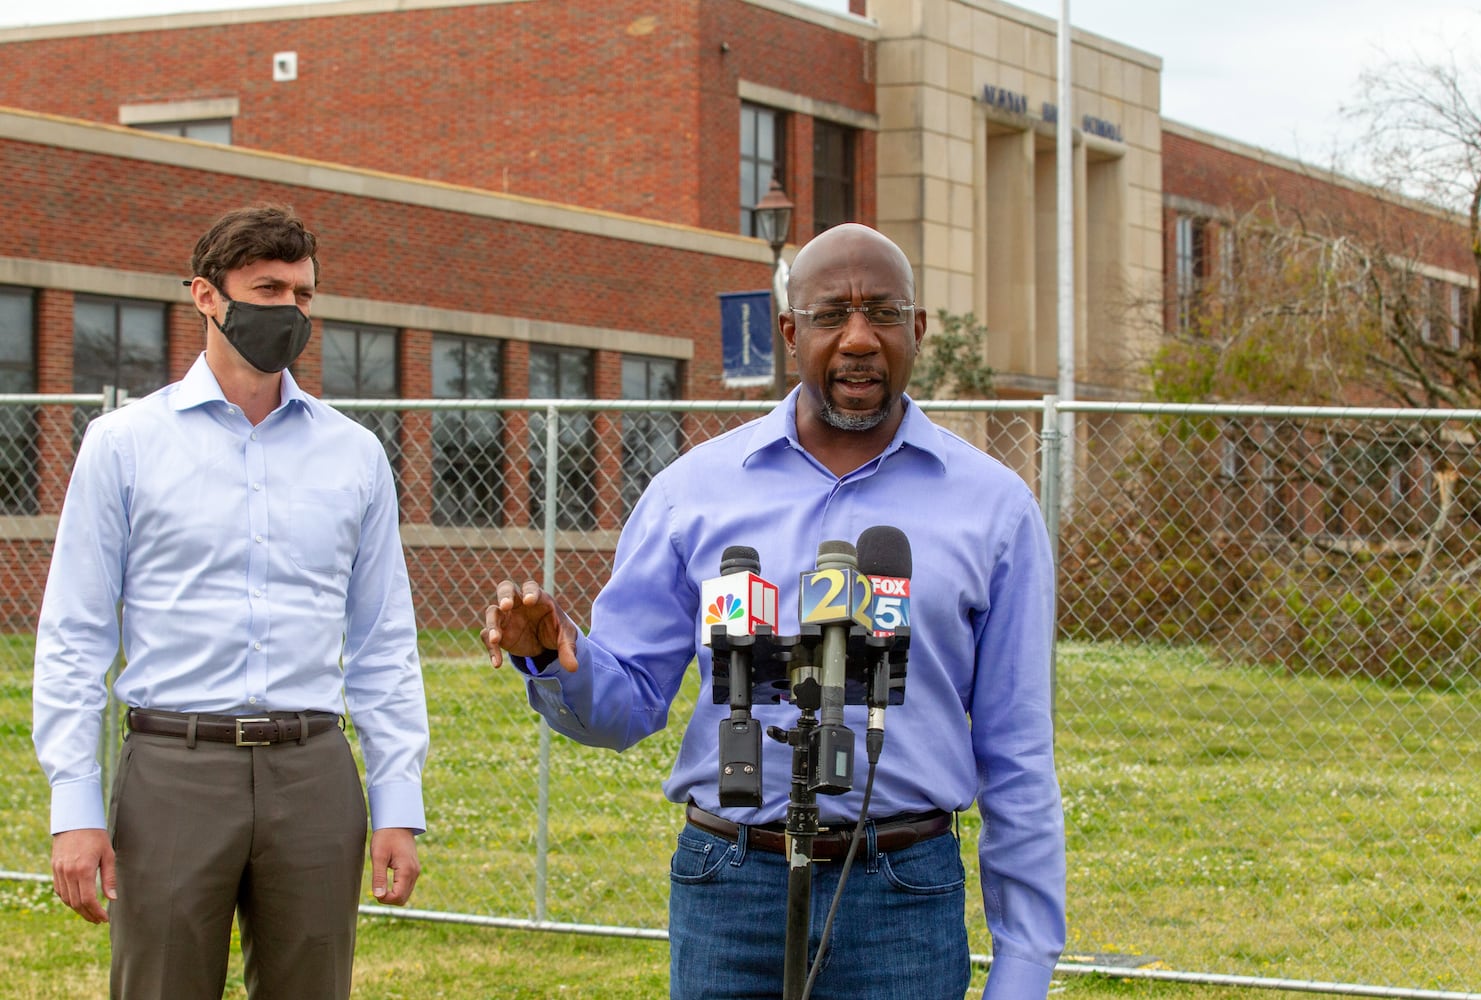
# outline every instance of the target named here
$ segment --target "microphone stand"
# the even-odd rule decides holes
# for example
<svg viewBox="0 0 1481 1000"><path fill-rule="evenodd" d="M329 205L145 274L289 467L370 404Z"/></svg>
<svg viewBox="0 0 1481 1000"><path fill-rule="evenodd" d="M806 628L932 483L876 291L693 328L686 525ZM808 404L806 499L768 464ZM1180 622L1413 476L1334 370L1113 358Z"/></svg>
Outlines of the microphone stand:
<svg viewBox="0 0 1481 1000"><path fill-rule="evenodd" d="M722 624L711 628L713 703L730 705L731 715L720 723L720 788L722 805L757 807L762 803L759 746L752 742L756 736L749 710L755 702L778 703L788 691L800 714L792 730L770 725L766 735L792 747L792 772L786 827L789 849L789 865L783 1000L799 1000L804 994L808 971L812 871L811 866L812 844L819 825L814 784L818 719L822 690L818 668L812 667L809 651L816 649L819 637L815 628L805 644L797 636L774 637L766 625L759 626L755 636L728 636Z"/></svg>
<svg viewBox="0 0 1481 1000"><path fill-rule="evenodd" d="M819 814L814 787L817 721L815 713L820 706L822 689L812 669L805 668L796 672L803 676L792 684L792 700L799 709L799 718L791 730L769 727L767 735L792 746L792 770L786 824L789 863L783 974L783 1000L801 1000L807 982L812 884L812 846L819 827Z"/></svg>

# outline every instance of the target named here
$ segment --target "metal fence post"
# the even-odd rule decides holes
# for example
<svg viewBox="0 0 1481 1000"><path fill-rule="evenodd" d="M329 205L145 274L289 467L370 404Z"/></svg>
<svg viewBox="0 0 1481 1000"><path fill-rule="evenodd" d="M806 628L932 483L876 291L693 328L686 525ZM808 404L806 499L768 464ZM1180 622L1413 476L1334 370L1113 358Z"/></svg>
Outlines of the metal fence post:
<svg viewBox="0 0 1481 1000"><path fill-rule="evenodd" d="M111 796L121 748L123 723L121 707L113 696L113 687L124 665L122 642L106 675L107 697L100 737L99 759L105 811L111 804ZM112 385L103 385L103 409L104 414L118 408L127 402L128 391ZM120 630L122 623L122 604L115 610L119 620Z"/></svg>
<svg viewBox="0 0 1481 1000"><path fill-rule="evenodd" d="M1040 487L1039 492L1041 511L1045 521L1049 541L1055 581L1059 580L1059 554L1060 488L1062 438L1059 421L1059 397L1051 394L1044 396L1041 423ZM1050 617L1050 694L1051 719L1057 718L1057 663L1058 601L1056 597Z"/></svg>
<svg viewBox="0 0 1481 1000"><path fill-rule="evenodd" d="M559 409L553 404L546 408L542 586L548 594L555 591L555 576L557 508L559 491ZM536 896L535 903L536 919L544 922L547 918L549 826L551 754L551 729L542 717L540 724L537 818Z"/></svg>

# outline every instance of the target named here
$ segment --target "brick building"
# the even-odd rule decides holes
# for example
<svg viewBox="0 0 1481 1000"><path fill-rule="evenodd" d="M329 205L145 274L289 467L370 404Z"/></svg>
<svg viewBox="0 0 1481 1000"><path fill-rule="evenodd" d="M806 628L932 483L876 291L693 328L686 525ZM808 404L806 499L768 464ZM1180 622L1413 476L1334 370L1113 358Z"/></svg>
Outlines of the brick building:
<svg viewBox="0 0 1481 1000"><path fill-rule="evenodd" d="M267 199L292 203L323 237L324 269L311 349L294 369L307 388L333 398L524 397L720 397L742 393L724 379L718 295L769 287L771 249L757 237L752 209L774 175L794 202L793 245L842 220L879 224L912 255L924 307L988 316L1005 391L1034 395L1053 383L1052 276L1052 129L1043 119L1053 82L1053 22L992 0L884 1L840 15L784 0L417 0L354 0L302 6L0 30L0 192L10 210L0 233L0 335L7 346L5 391L97 393L106 383L140 395L180 375L200 348L200 326L179 283L193 238L226 206ZM499 545L540 526L539 416L370 411L359 414L397 454L407 535L414 545L448 556L449 532L494 531ZM1157 60L1085 35L1077 43L1087 120L1107 124L1077 151L1078 190L1090 192L1080 272L1098 276L1079 312L1082 341L1100 288L1157 275L1156 217ZM6 435L7 535L20 564L44 558L82 415L15 410ZM621 518L626 471L662 460L663 440L624 438L612 416L576 422L589 440L614 430L620 446L562 473L561 523L596 547ZM25 619L30 597L18 592L15 617ZM1107 329L1091 345L1126 339Z"/></svg>
<svg viewBox="0 0 1481 1000"><path fill-rule="evenodd" d="M1175 333L1188 323L1190 306L1209 285L1237 281L1239 268L1231 239L1242 222L1298 229L1314 243L1348 241L1395 259L1396 269L1415 278L1435 337L1458 345L1469 332L1476 281L1476 265L1465 221L1454 213L1372 188L1346 177L1176 123L1163 122L1163 191L1164 329ZM1360 396L1346 400L1354 403L1374 401Z"/></svg>
<svg viewBox="0 0 1481 1000"><path fill-rule="evenodd" d="M1439 208L1374 189L1345 177L1172 122L1163 123L1164 284L1159 317L1163 344L1192 346L1184 358L1226 349L1234 359L1194 367L1181 386L1166 378L1158 391L1172 399L1194 385L1210 385L1222 401L1271 404L1435 407L1466 406L1466 395L1448 388L1475 338L1476 265L1465 220ZM1450 507L1474 519L1479 465L1470 429L1399 422L1298 422L1273 417L1224 420L1217 443L1214 512L1228 537L1276 539L1367 554L1413 552Z"/></svg>
<svg viewBox="0 0 1481 1000"><path fill-rule="evenodd" d="M184 136L446 185L730 234L755 235L750 211L774 173L796 205L791 237L798 244L830 225L849 219L880 225L904 246L917 266L922 303L986 319L1004 392L1035 395L1054 386L1054 22L993 0L881 0L843 16L785 0L670 0L660 3L529 0L351 0L339 3L0 30L7 72L0 81L0 106ZM1090 379L1112 388L1124 380L1123 345L1136 331L1105 317L1116 294L1158 281L1159 60L1108 40L1077 32L1077 263L1083 290L1075 324ZM719 395L713 374L697 363L683 378L687 395Z"/></svg>

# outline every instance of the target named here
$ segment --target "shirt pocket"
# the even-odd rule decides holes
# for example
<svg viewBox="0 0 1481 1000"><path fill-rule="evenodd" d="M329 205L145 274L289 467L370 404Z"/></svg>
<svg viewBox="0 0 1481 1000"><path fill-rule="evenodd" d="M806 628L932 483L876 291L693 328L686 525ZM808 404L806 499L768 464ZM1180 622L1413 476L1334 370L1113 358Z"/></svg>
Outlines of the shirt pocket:
<svg viewBox="0 0 1481 1000"><path fill-rule="evenodd" d="M349 571L358 545L361 515L358 493L354 491L300 487L294 487L291 491L288 524L289 552L294 563L304 569L319 572Z"/></svg>

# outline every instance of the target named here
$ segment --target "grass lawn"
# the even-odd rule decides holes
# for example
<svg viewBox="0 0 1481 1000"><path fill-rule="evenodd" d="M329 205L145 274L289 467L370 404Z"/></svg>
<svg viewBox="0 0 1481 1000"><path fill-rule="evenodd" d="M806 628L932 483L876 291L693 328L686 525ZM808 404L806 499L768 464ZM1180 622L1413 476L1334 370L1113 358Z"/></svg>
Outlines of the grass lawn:
<svg viewBox="0 0 1481 1000"><path fill-rule="evenodd" d="M1288 677L1268 670L1213 664L1198 651L1064 644L1059 652L1059 763L1069 830L1069 954L1136 954L1175 970L1460 991L1481 989L1481 721L1478 691L1411 692L1360 681ZM678 724L621 756L548 739L549 779L543 797L537 772L543 744L513 671L489 671L471 634L428 634L423 649L435 741L426 776L430 830L420 843L425 872L413 904L423 909L572 923L658 928L665 924L666 864L681 814L658 791L677 744ZM362 916L356 998L660 998L667 993L667 947L663 941L526 931L392 919ZM45 884L0 879L0 999L106 996L107 935L61 908ZM0 869L48 870L47 792L30 748L29 653L0 653L0 768L13 777L0 792ZM1260 996L1260 990L1065 975L1057 983L1062 996L1191 999ZM978 907L968 906L974 952L991 950ZM965 849L975 871L976 814L963 817ZM244 997L236 953L227 997ZM534 862L542 835L550 849L543 874ZM544 835L536 820L543 799L550 804Z"/></svg>

